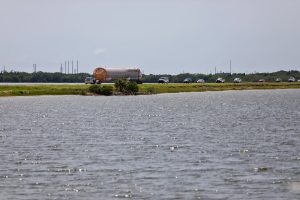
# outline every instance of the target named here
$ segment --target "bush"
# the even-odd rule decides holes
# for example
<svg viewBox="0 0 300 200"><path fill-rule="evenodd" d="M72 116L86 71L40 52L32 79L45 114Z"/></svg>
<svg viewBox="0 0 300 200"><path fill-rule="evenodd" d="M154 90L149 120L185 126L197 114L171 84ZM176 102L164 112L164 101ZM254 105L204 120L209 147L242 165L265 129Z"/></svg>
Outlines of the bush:
<svg viewBox="0 0 300 200"><path fill-rule="evenodd" d="M121 92L123 93L125 90L127 83L127 81L123 79L119 79L115 81L115 85L114 85L116 89L116 91Z"/></svg>
<svg viewBox="0 0 300 200"><path fill-rule="evenodd" d="M101 85L93 85L89 87L89 92L96 94L105 95L107 96L112 95L113 91L113 87L109 85L99 86Z"/></svg>
<svg viewBox="0 0 300 200"><path fill-rule="evenodd" d="M112 95L113 91L113 87L109 85L105 85L101 88L100 92L102 95L106 95L107 96Z"/></svg>
<svg viewBox="0 0 300 200"><path fill-rule="evenodd" d="M138 84L135 82L128 82L126 85L125 89L125 93L128 94L137 94L137 93L139 90Z"/></svg>
<svg viewBox="0 0 300 200"><path fill-rule="evenodd" d="M89 92L97 94L101 94L101 86L97 85L93 85L89 87Z"/></svg>

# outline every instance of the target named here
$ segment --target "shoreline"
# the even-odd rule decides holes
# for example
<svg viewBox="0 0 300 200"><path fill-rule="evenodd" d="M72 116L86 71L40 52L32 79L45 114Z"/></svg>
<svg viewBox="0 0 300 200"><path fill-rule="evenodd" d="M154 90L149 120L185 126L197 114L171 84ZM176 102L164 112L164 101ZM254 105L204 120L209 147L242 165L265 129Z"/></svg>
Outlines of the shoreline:
<svg viewBox="0 0 300 200"><path fill-rule="evenodd" d="M173 93L196 92L217 91L240 90L258 90L281 89L300 89L300 82L284 82L278 83L274 82L266 82L264 83L200 83L196 83L186 84L180 83L158 84L143 84L139 85L139 91L136 95L149 95L158 94ZM91 85L79 84L63 84L59 85L51 84L38 84L33 85L0 85L0 97L17 96L30 96L53 95L72 95L95 96L99 96L92 93L88 90ZM115 92L111 96L128 96L123 94L122 94ZM107 85L114 85L112 84L104 84Z"/></svg>

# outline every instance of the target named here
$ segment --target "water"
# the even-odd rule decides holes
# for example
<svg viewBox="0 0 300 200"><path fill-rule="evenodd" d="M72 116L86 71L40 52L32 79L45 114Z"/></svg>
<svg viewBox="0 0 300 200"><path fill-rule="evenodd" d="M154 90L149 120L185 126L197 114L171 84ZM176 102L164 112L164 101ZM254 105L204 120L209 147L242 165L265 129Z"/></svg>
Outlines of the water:
<svg viewBox="0 0 300 200"><path fill-rule="evenodd" d="M142 199L300 199L300 90L265 90L263 91L238 91L170 94L147 96L110 97L76 96L0 97L0 199L117 199L121 198Z"/></svg>

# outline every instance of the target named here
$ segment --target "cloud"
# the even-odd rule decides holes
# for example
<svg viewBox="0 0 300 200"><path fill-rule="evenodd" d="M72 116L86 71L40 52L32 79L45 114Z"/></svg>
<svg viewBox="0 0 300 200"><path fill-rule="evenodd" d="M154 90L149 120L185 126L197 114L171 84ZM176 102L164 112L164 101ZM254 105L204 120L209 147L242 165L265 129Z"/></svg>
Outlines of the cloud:
<svg viewBox="0 0 300 200"><path fill-rule="evenodd" d="M98 48L94 50L94 54L97 55L104 54L106 50L107 49L102 48Z"/></svg>

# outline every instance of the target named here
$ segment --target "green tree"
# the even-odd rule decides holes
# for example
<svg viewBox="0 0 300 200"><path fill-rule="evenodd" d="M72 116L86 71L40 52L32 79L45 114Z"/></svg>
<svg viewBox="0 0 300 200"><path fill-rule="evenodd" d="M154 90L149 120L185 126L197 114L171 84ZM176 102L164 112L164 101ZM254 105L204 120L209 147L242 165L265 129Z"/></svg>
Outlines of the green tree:
<svg viewBox="0 0 300 200"><path fill-rule="evenodd" d="M125 90L127 83L127 81L123 79L119 79L117 80L116 80L114 85L116 89L116 91L121 92L123 93Z"/></svg>
<svg viewBox="0 0 300 200"><path fill-rule="evenodd" d="M89 92L96 94L101 94L101 86L99 85L93 85L89 87Z"/></svg>
<svg viewBox="0 0 300 200"><path fill-rule="evenodd" d="M105 95L107 96L112 95L113 91L113 87L109 85L103 85L100 90L100 94Z"/></svg>
<svg viewBox="0 0 300 200"><path fill-rule="evenodd" d="M138 84L135 82L127 82L125 89L125 93L128 94L134 95L138 93L139 89Z"/></svg>

